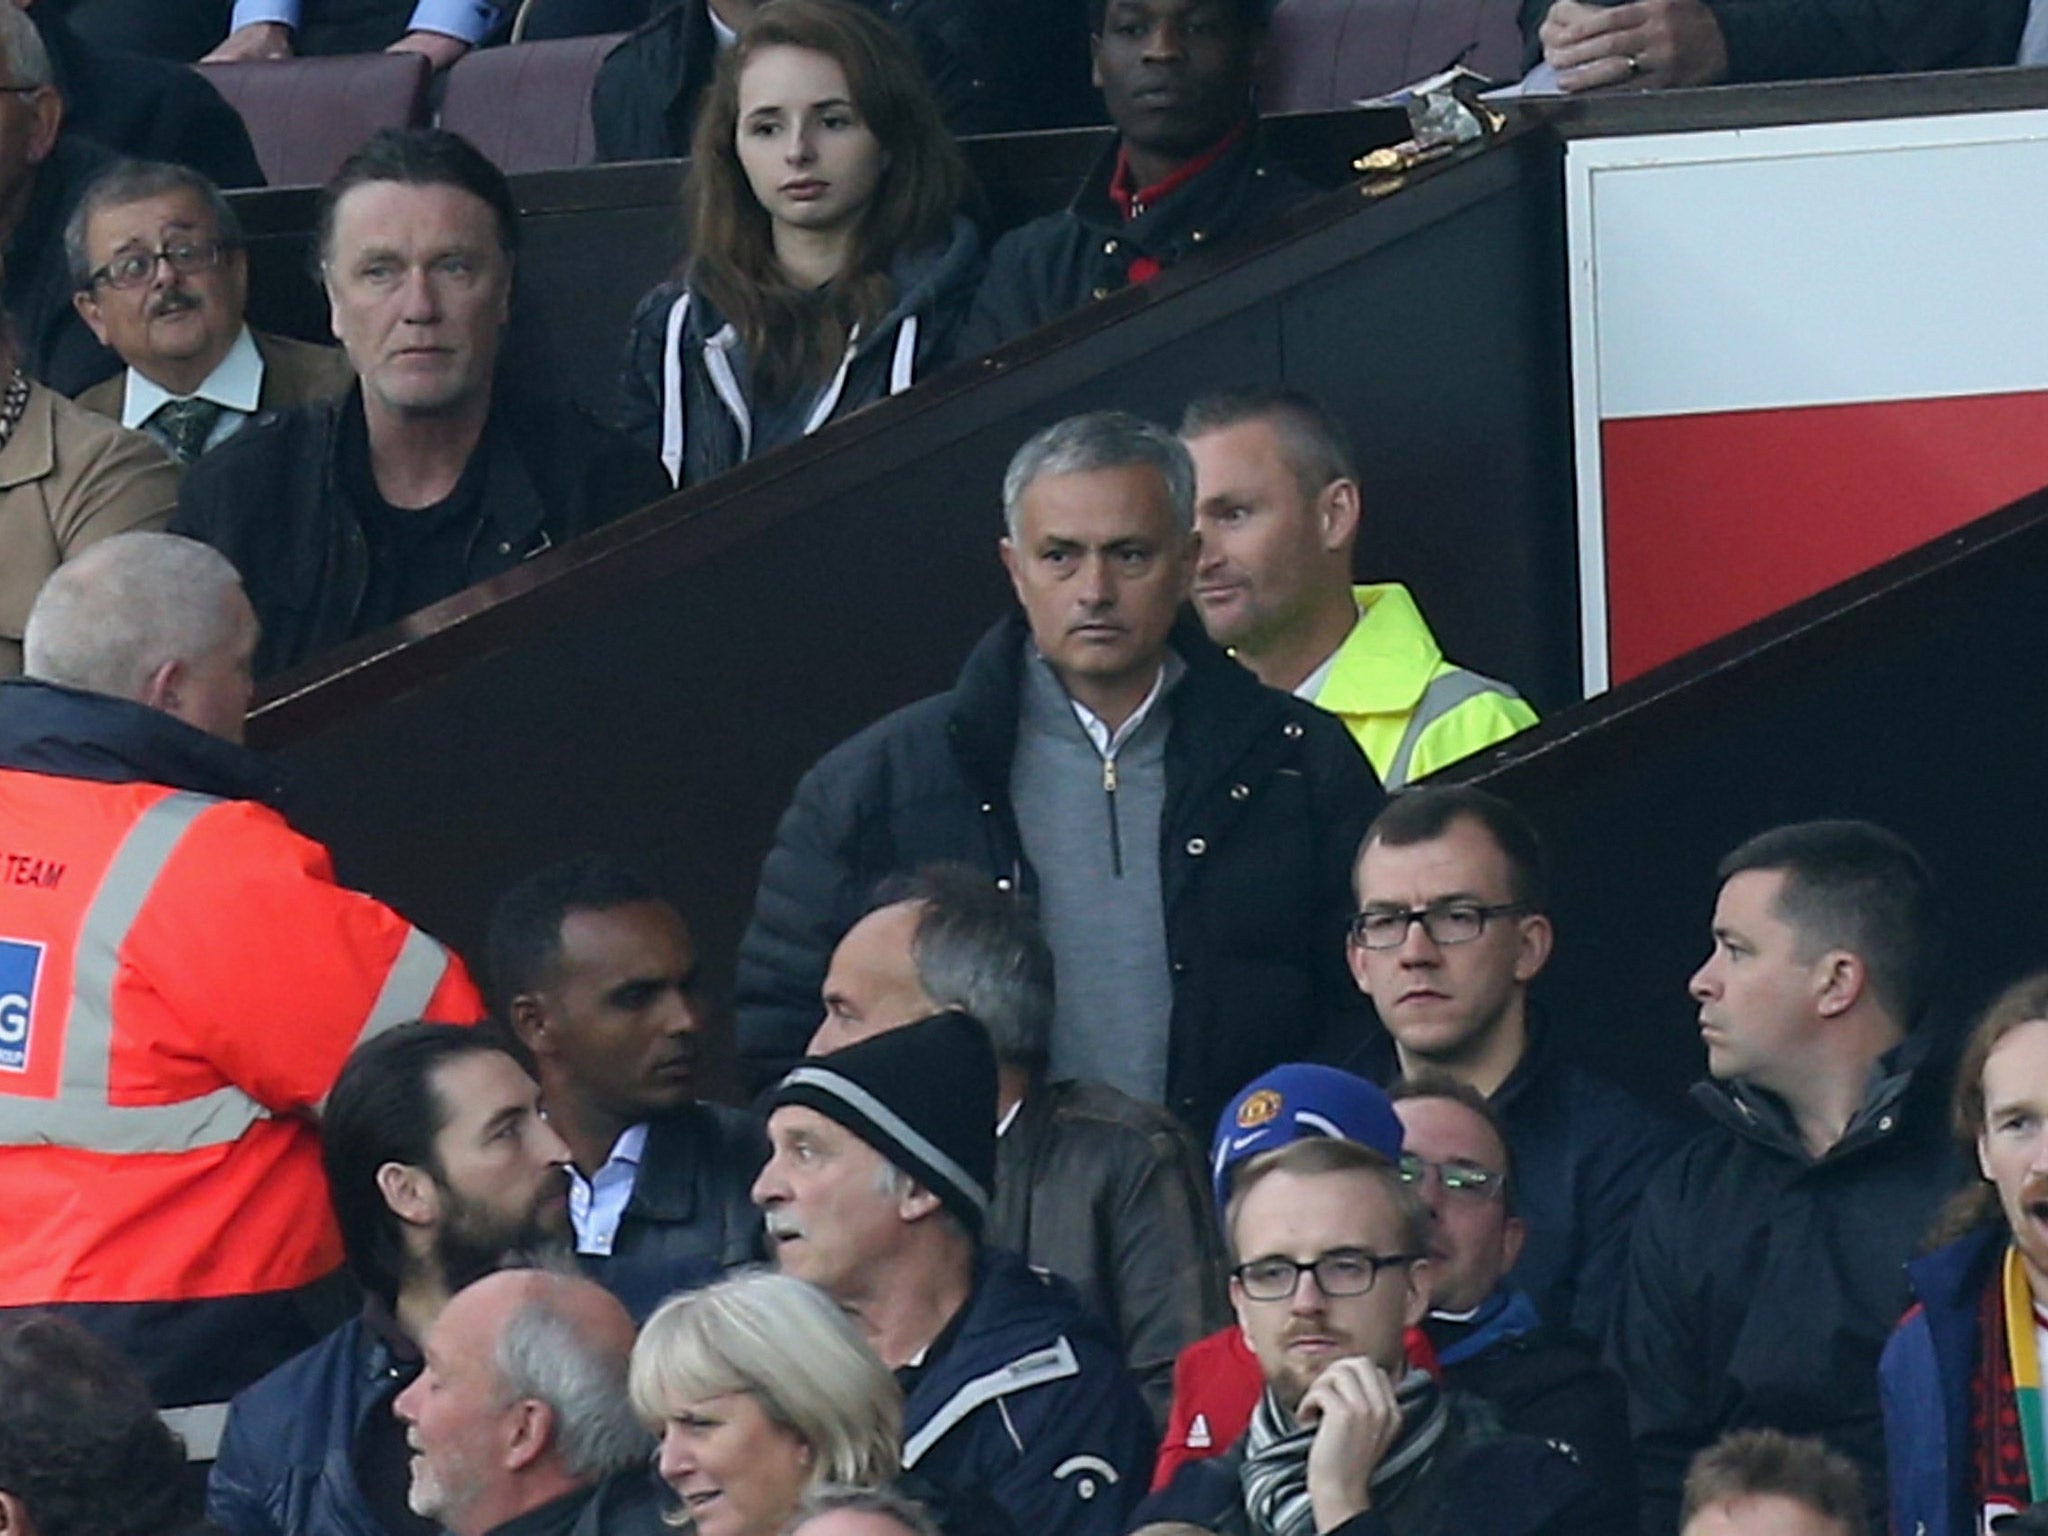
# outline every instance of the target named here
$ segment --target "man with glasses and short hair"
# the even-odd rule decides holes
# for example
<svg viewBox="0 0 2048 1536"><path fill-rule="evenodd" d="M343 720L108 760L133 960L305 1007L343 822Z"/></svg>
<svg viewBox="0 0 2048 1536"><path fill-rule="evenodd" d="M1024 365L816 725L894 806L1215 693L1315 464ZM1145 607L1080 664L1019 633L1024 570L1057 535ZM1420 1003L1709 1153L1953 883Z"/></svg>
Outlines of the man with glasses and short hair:
<svg viewBox="0 0 2048 1536"><path fill-rule="evenodd" d="M1623 1383L1601 1363L1596 1343L1544 1323L1527 1295L1505 1280L1526 1238L1526 1225L1518 1212L1514 1162L1498 1114L1475 1090L1440 1075L1392 1084L1388 1094L1404 1132L1400 1172L1430 1211L1431 1304L1422 1324L1445 1386L1485 1400L1497 1410L1505 1428L1568 1447L1599 1489L1603 1528L1632 1536L1635 1517L1633 1470Z"/></svg>
<svg viewBox="0 0 2048 1536"><path fill-rule="evenodd" d="M98 339L122 357L126 371L80 394L77 403L155 438L182 466L237 433L255 413L340 395L353 377L341 350L253 331L244 321L248 276L239 220L216 186L198 172L168 163L123 161L95 178L65 226L65 246L77 312Z"/></svg>
<svg viewBox="0 0 2048 1536"><path fill-rule="evenodd" d="M1559 1056L1533 1017L1527 992L1551 956L1543 850L1533 827L1514 807L1476 787L1414 788L1395 797L1367 831L1355 869L1358 909L1348 944L1352 973L1393 1038L1399 1073L1442 1075L1485 1096L1499 1119L1518 1168L1517 1193L1527 1235L1510 1277L1548 1322L1604 1339L1637 1202L1651 1175L1680 1139L1676 1128L1616 1087Z"/></svg>
<svg viewBox="0 0 2048 1536"><path fill-rule="evenodd" d="M1427 1311L1431 1281L1429 1213L1393 1166L1371 1148L1319 1136L1253 1159L1239 1174L1227 1221L1234 1258L1230 1291L1241 1329L1260 1363L1265 1387L1245 1435L1223 1456L1183 1467L1166 1489L1140 1506L1135 1523L1181 1519L1222 1536L1579 1536L1616 1529L1598 1519L1598 1491L1568 1453L1539 1439L1503 1432L1492 1412L1406 1362L1403 1334Z"/></svg>

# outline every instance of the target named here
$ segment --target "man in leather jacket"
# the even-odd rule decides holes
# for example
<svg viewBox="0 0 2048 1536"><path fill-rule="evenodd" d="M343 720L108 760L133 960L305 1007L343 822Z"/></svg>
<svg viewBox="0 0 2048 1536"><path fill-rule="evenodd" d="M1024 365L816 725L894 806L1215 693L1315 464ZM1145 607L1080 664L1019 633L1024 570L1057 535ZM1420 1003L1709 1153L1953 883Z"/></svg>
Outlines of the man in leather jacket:
<svg viewBox="0 0 2048 1536"><path fill-rule="evenodd" d="M995 889L970 868L934 866L884 890L885 903L855 925L834 951L824 990L825 1016L808 1050L818 1056L946 1009L960 1009L986 1024L998 1059L997 1169L988 1240L1071 1282L1113 1331L1157 1421L1166 1413L1177 1353L1224 1321L1222 1250L1208 1203L1202 1157L1172 1115L1096 1081L1048 1079L1045 1060L1053 1007L1053 961L1037 924L1016 898Z"/></svg>

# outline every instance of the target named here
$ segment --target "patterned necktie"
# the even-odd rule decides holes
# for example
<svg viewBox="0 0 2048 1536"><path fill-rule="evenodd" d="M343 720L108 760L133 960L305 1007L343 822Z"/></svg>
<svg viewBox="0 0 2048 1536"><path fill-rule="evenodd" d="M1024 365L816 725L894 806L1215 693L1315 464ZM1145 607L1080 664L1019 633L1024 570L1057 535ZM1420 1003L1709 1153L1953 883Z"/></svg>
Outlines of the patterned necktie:
<svg viewBox="0 0 2048 1536"><path fill-rule="evenodd" d="M168 401L153 414L152 423L179 463L190 463L199 456L225 408L215 402L196 397Z"/></svg>

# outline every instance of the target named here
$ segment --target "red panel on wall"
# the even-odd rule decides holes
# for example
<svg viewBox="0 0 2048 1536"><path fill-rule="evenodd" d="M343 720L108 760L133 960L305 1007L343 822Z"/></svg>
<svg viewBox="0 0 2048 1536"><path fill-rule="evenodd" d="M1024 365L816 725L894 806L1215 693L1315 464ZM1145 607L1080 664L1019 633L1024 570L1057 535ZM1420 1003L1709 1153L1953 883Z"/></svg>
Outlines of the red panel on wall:
<svg viewBox="0 0 2048 1536"><path fill-rule="evenodd" d="M2048 484L2048 391L2015 394L1608 420L1601 427L1612 680L1620 682L1864 570Z"/></svg>

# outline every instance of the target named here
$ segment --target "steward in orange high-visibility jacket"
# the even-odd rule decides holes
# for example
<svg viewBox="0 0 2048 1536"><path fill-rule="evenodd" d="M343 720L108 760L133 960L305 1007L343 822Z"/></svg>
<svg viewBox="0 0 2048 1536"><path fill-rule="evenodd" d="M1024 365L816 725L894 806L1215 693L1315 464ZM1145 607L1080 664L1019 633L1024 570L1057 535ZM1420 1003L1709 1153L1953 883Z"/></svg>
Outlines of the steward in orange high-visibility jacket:
<svg viewBox="0 0 2048 1536"><path fill-rule="evenodd" d="M321 1314L342 1256L322 1174L315 1118L346 1057L361 1040L406 1019L477 1020L482 1004L460 960L381 903L335 885L327 852L286 824L272 771L255 753L143 704L36 681L0 683L0 1192L0 1308L56 1306L135 1357L196 1458L206 1459L228 1396L317 1339L338 1316Z"/></svg>

